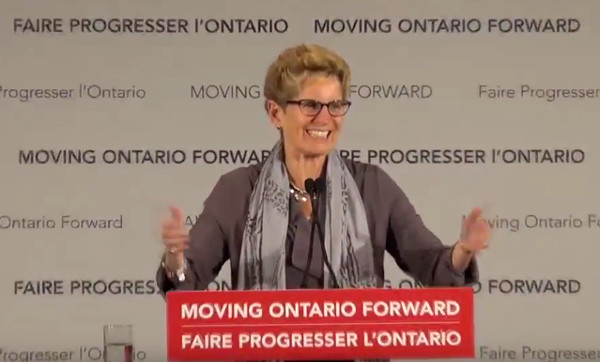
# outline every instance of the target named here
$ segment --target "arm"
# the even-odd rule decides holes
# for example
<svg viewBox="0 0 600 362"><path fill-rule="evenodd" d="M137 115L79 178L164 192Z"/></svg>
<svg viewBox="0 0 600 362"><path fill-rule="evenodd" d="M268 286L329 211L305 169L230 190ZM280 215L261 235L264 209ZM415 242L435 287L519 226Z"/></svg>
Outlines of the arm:
<svg viewBox="0 0 600 362"><path fill-rule="evenodd" d="M190 248L183 253L188 265L185 275L185 281L181 283L176 283L172 281L167 277L165 267L161 264L158 268L156 275L157 282L163 296L170 290L204 290L216 277L219 273L223 265L228 259L228 253L224 236L218 223L214 216L205 208L190 231Z"/></svg>
<svg viewBox="0 0 600 362"><path fill-rule="evenodd" d="M385 189L390 201L390 209L386 248L401 269L426 286L461 286L470 285L478 281L478 268L475 258L457 243L450 246L444 245L424 224L405 194L388 175L381 171L381 186Z"/></svg>
<svg viewBox="0 0 600 362"><path fill-rule="evenodd" d="M452 263L455 269L460 272L464 272L470 267L476 263L475 258L475 253L464 246L460 240L455 245L453 249L452 256Z"/></svg>
<svg viewBox="0 0 600 362"><path fill-rule="evenodd" d="M223 265L229 258L226 237L223 226L225 219L223 211L227 199L231 197L224 177L222 176L205 202L203 210L189 232L189 248L183 253L188 265L184 282L174 282L167 277L165 268L161 263L156 273L156 280L162 295L165 296L168 291L175 290L204 290L218 275Z"/></svg>

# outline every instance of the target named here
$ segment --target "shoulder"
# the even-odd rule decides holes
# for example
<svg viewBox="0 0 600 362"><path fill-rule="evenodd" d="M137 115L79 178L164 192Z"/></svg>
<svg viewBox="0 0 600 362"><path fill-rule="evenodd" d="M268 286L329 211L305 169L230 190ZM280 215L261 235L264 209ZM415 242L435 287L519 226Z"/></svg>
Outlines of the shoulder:
<svg viewBox="0 0 600 362"><path fill-rule="evenodd" d="M369 195L370 197L377 196L386 199L403 194L399 186L386 171L377 165L347 159L343 159L348 169L360 191L363 196ZM257 181L264 163L260 163L249 165L236 168L221 175L211 193L208 200L222 201L235 199L240 200L240 198L249 197Z"/></svg>
<svg viewBox="0 0 600 362"><path fill-rule="evenodd" d="M232 227L240 227L245 219L245 214L248 207L251 194L263 164L261 163L236 168L225 173L220 176L204 201L203 206L203 213L210 216L215 219L223 230L233 230Z"/></svg>
<svg viewBox="0 0 600 362"><path fill-rule="evenodd" d="M394 193L401 192L400 188L398 185L387 172L378 165L361 162L348 159L344 159L346 165L349 171L353 176L356 183L361 193L378 191L383 196L390 195L390 192Z"/></svg>
<svg viewBox="0 0 600 362"><path fill-rule="evenodd" d="M251 193L257 180L263 165L263 163L258 163L236 168L221 175L217 181L207 200L209 203L213 200L221 202L225 200L239 199L241 197L249 196Z"/></svg>
<svg viewBox="0 0 600 362"><path fill-rule="evenodd" d="M217 185L229 187L249 188L252 189L258 178L263 165L263 163L258 163L245 166L239 167L225 173L218 179Z"/></svg>
<svg viewBox="0 0 600 362"><path fill-rule="evenodd" d="M415 215L415 209L406 193L402 188L384 169L377 165L348 160L346 162L350 172L353 176L357 185L370 221L376 223L392 219L411 220L411 217Z"/></svg>

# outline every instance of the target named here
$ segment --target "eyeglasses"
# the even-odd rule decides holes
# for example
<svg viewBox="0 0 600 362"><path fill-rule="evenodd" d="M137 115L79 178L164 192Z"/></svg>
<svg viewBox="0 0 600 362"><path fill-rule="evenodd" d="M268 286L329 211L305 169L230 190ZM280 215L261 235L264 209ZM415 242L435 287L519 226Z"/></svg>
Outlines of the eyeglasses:
<svg viewBox="0 0 600 362"><path fill-rule="evenodd" d="M328 103L323 103L316 100L308 99L302 99L300 100L291 100L286 102L289 104L293 104L298 105L300 110L303 115L312 117L318 115L321 111L324 106L326 106L330 115L335 117L336 116L342 116L346 114L351 104L351 101L342 100L338 100L332 101Z"/></svg>

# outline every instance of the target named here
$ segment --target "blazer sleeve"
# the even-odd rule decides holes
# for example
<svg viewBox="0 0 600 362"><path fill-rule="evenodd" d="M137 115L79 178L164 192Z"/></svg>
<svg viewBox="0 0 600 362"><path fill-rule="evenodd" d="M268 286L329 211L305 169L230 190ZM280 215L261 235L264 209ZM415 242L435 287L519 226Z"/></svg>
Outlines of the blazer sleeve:
<svg viewBox="0 0 600 362"><path fill-rule="evenodd" d="M235 197L235 188L231 181L231 177L225 175L220 177L215 186L205 201L203 209L189 232L190 240L190 248L185 251L184 255L189 265L184 283L175 284L168 279L161 263L156 273L156 281L162 295L165 296L168 291L175 290L204 290L218 275L222 267L229 258L227 237L224 231L227 223L227 208L232 204L228 201Z"/></svg>
<svg viewBox="0 0 600 362"><path fill-rule="evenodd" d="M387 252L394 258L398 266L406 273L425 286L465 286L475 284L479 279L478 266L474 257L465 271L459 272L452 266L452 252L455 245L450 246L443 244L441 240L428 229L405 194L390 176L380 169L379 176L380 191L390 203L386 248Z"/></svg>

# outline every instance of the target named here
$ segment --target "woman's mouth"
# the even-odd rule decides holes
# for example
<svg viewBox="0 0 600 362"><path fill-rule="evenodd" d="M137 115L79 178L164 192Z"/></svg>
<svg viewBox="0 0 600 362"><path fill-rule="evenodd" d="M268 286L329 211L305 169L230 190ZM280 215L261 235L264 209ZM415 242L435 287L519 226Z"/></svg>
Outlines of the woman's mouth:
<svg viewBox="0 0 600 362"><path fill-rule="evenodd" d="M331 131L321 130L306 130L306 133L311 137L321 139L327 139L331 133Z"/></svg>

